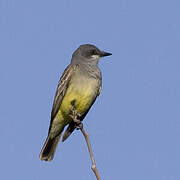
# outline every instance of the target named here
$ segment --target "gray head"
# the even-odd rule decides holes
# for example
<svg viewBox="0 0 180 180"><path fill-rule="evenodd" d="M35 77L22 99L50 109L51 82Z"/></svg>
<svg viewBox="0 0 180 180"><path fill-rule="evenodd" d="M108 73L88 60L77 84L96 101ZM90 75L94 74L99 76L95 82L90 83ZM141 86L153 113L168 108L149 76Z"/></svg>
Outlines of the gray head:
<svg viewBox="0 0 180 180"><path fill-rule="evenodd" d="M88 63L92 62L92 64L97 64L100 58L105 56L109 56L113 54L105 52L104 51L100 51L96 46L89 44L83 44L85 45L80 45L80 47L73 53L72 57L72 61L77 62L88 62Z"/></svg>

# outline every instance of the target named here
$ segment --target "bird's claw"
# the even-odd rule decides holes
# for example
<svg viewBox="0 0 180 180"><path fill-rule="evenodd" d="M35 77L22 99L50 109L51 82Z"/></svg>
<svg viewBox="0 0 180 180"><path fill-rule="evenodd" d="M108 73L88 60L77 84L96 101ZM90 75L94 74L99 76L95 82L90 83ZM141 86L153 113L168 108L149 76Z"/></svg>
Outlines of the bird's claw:
<svg viewBox="0 0 180 180"><path fill-rule="evenodd" d="M83 124L79 119L79 122L75 122L76 129L78 130L83 129Z"/></svg>
<svg viewBox="0 0 180 180"><path fill-rule="evenodd" d="M71 110L72 114L68 115L71 117L75 124L76 129L78 130L83 128L83 125L81 121L79 120L81 116L80 113L78 113L74 106L74 102L70 103L72 104L72 109Z"/></svg>

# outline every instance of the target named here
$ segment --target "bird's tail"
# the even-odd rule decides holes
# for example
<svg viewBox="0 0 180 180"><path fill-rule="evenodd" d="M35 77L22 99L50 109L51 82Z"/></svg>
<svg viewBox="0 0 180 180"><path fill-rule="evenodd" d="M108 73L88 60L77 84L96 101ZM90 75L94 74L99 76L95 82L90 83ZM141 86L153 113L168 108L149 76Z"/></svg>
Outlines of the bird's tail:
<svg viewBox="0 0 180 180"><path fill-rule="evenodd" d="M54 154L56 150L58 143L62 133L61 133L57 136L52 138L49 134L48 136L40 153L40 157L39 155L40 160L51 161L53 160Z"/></svg>

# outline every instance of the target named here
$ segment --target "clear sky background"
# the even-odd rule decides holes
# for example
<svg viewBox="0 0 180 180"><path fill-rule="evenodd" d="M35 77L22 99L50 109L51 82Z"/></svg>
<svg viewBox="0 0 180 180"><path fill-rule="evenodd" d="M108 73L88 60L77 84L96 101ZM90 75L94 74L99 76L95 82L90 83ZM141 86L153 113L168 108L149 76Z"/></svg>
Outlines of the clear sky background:
<svg viewBox="0 0 180 180"><path fill-rule="evenodd" d="M89 43L95 44L101 49L112 53L114 55L102 59L99 64L103 75L103 82L102 93L84 120L84 127L89 133L100 175L103 180L180 180L180 174L180 53L180 0L113 0L109 1L59 0L0 0L0 100L0 118L1 122L0 129L0 160L0 179L7 180L15 179L42 180L56 179L61 180L96 180L91 169L91 163L84 139L80 131L75 131L71 137L64 143L60 142L53 161L49 163L40 161L38 156L47 135L50 119L50 115L55 92L60 76L65 68L69 63L73 52L80 44Z"/></svg>

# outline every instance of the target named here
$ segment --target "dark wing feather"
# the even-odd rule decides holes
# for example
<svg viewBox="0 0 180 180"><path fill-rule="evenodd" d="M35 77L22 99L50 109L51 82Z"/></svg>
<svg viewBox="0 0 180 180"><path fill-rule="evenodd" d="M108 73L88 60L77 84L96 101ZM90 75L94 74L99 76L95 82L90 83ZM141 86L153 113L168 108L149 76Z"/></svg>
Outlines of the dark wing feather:
<svg viewBox="0 0 180 180"><path fill-rule="evenodd" d="M69 65L65 70L62 75L58 84L58 85L55 96L53 104L53 107L51 113L51 121L49 131L51 128L52 122L56 115L59 110L62 100L66 92L69 82L71 79L72 75L75 70L77 66L78 65Z"/></svg>

